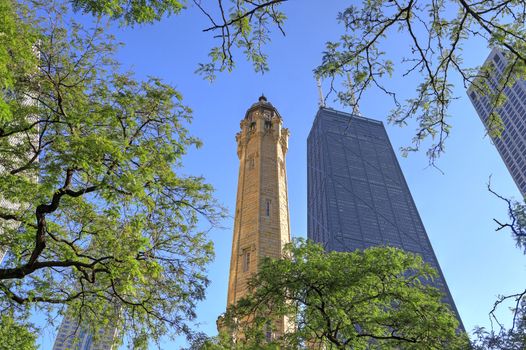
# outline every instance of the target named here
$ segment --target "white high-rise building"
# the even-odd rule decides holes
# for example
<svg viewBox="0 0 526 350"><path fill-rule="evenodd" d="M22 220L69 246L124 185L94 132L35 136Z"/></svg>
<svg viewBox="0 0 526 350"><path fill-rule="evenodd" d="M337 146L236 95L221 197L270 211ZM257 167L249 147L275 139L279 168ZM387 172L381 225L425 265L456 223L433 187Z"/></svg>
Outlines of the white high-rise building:
<svg viewBox="0 0 526 350"><path fill-rule="evenodd" d="M504 129L500 137L492 137L492 140L522 195L526 197L526 80L517 80L512 86L506 87L503 90L506 100L504 104L496 110L500 116L504 124ZM499 81L502 77L506 68L508 61L504 52L498 49L493 49L484 63L484 67L493 66L487 81L489 87L493 93L497 92L499 87ZM486 94L480 94L475 85L471 85L467 91L469 97L484 125L489 129L488 119L492 111L491 97Z"/></svg>
<svg viewBox="0 0 526 350"><path fill-rule="evenodd" d="M118 327L114 324L106 325L98 330L97 334L95 334L82 325L79 325L79 319L78 315L67 313L62 322L54 343L53 350L111 350L116 348L115 345L118 334Z"/></svg>

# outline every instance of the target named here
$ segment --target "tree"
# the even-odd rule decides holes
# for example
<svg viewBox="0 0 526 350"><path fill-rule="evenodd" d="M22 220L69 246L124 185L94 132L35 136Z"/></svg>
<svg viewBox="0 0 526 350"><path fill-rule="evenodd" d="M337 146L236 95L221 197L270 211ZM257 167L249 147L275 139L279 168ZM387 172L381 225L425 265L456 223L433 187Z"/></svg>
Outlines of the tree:
<svg viewBox="0 0 526 350"><path fill-rule="evenodd" d="M210 81L214 80L217 72L230 71L235 67L234 51L241 50L248 61L253 63L255 71L262 72L268 71L267 56L263 51L263 47L270 39L270 35L275 25L284 36L283 24L286 18L283 12L279 11L279 6L288 0L236 0L227 5L221 0L204 3L200 0L192 0L191 2L210 21L210 25L202 31L213 33L215 38L221 43L211 49L209 54L210 62L199 64L197 71ZM70 0L75 10L97 16L108 16L112 19L119 20L122 25L133 25L147 23L152 23L172 14L180 14L186 7L187 1L181 0L170 0L144 1L122 0L111 1L103 0Z"/></svg>
<svg viewBox="0 0 526 350"><path fill-rule="evenodd" d="M8 248L9 254L0 270L0 307L16 309L15 320L24 320L32 307L49 312L58 308L60 312L80 315L78 321L89 328L116 322L132 334L131 344L138 347L166 333L191 333L186 322L194 317L195 302L203 298L207 280L204 268L213 256L212 247L204 232L196 231L197 219L203 215L213 224L224 214L211 197L211 187L198 177L184 177L175 173L187 148L200 145L200 141L186 134L185 123L190 121L192 111L181 103L181 94L155 77L143 82L134 79L131 73L123 73L111 56L116 46L97 19L94 30L89 30L73 20L68 5L76 11L117 20L123 25L150 23L185 10L185 1L171 0L150 2L90 0L72 0L56 1L44 7L45 2L8 0L0 5L0 199L5 206L0 211L0 256ZM219 18L197 0L193 2L212 24L205 31L220 32L221 46L211 50L211 62L199 69L210 77L217 71L232 69L234 63L232 49L241 48L258 70L266 69L266 58L260 47L268 39L267 17L283 21L274 6L287 0L257 1L238 1L226 7L218 0Z"/></svg>
<svg viewBox="0 0 526 350"><path fill-rule="evenodd" d="M482 327L477 327L474 333L477 337L473 343L473 347L477 350L487 349L491 350L496 349L517 350L526 348L526 289L515 294L499 296L492 309L489 314L492 325L489 331ZM489 182L488 187L489 191L507 204L508 212L509 222L502 222L501 220L493 219L497 224L496 232L507 228L516 242L517 247L526 253L526 204L506 198L494 191ZM508 302L511 302L512 321L510 329L506 329L505 325L497 318L496 311ZM497 332L493 327L493 322L497 323L498 327Z"/></svg>
<svg viewBox="0 0 526 350"><path fill-rule="evenodd" d="M0 68L9 72L0 92L3 107L0 122L0 195L4 205L0 209L0 246L10 249L0 269L0 310L13 309L13 318L22 320L32 310L65 313L65 305L90 331L110 322L119 323L130 337L130 344L139 348L167 333L173 334L190 333L188 322L195 317L195 303L204 298L204 289L208 283L205 266L213 258L213 250L204 230L198 228L198 218L204 217L214 224L223 216L223 211L212 198L212 188L200 177L180 175L181 158L189 147L198 147L201 141L189 135L185 125L191 120L191 110L182 104L182 95L156 77L138 82L131 73L124 73L112 56L116 45L99 22L93 23L94 28L88 30L65 13L67 9L55 4L30 8L13 0L0 4L3 34L7 28L12 36L0 38L11 46L0 48ZM24 30L30 31L37 40L23 39Z"/></svg>
<svg viewBox="0 0 526 350"><path fill-rule="evenodd" d="M418 150L425 144L431 164L445 151L445 145L452 126L448 108L455 97L455 80L460 79L464 88L472 84L479 93L491 95L493 109L489 118L488 131L493 136L499 136L504 127L497 108L505 102L504 89L526 76L525 15L526 4L519 0L478 1L456 0L429 1L419 0L373 0L342 8L338 18L345 32L339 39L328 43L320 65L315 71L316 75L331 82L331 90L343 104L356 106L366 90L375 87L392 97L394 109L388 118L390 122L400 126L417 124L412 146L403 149L403 154ZM208 11L199 0L193 0L194 4L210 19L211 27L204 30L216 33L221 43L210 51L211 62L200 65L198 71L213 80L217 71L230 70L234 67L233 48L245 51L246 57L254 62L256 70L263 71L268 69L262 48L270 39L271 27L276 26L281 30L286 16L279 10L283 1L250 1L236 0L227 10L220 0L216 3L219 7ZM105 14L131 24L158 20L163 14L178 13L185 7L178 1L162 1L151 4L129 2L125 0L114 1L111 6L98 0L77 0L72 3L80 10L98 15ZM492 74L493 66L481 70L464 65L463 49L467 41L475 38L505 51L510 63L500 77L496 92L489 89L486 78ZM385 79L398 71L415 90L417 94L404 100L390 87ZM395 37L399 44L407 43L405 49L397 45L396 51L405 53L399 62L393 62L387 44ZM524 209L515 204L516 216L524 216ZM524 235L517 235L512 229L519 244L524 241ZM514 223L502 225L508 228L514 227Z"/></svg>
<svg viewBox="0 0 526 350"><path fill-rule="evenodd" d="M12 87L15 81L17 76L30 74L31 67L36 67L36 56L34 55L33 46L37 39L37 32L25 21L17 20L17 15L24 16L24 12L15 13L15 6L13 2L9 1L4 1L0 3L0 89L4 90ZM9 106L3 98L0 98L0 120L11 119L11 114Z"/></svg>
<svg viewBox="0 0 526 350"><path fill-rule="evenodd" d="M261 263L259 272L250 282L250 295L228 310L225 319L228 331L239 336L238 347L250 349L252 345L265 343L266 332L273 316L292 315L295 324L292 331L266 344L268 348L296 349L309 347L331 349L461 349L468 343L464 334L458 334L458 321L447 305L441 302L442 293L430 284L436 272L422 261L421 257L392 247L376 247L354 252L327 252L319 245L301 240L296 240L285 248L284 259L274 260L267 258ZM225 342L221 339L204 344L217 346Z"/></svg>
<svg viewBox="0 0 526 350"><path fill-rule="evenodd" d="M502 326L497 333L493 330L489 331L483 328L477 328L475 331L476 338L472 347L476 350L498 350L502 349L509 350L522 350L526 348L526 300L522 298L522 301L514 311L515 311L513 326L507 330Z"/></svg>
<svg viewBox="0 0 526 350"><path fill-rule="evenodd" d="M32 326L28 324L23 324L17 323L13 317L12 312L4 312L0 317L0 338L2 341L0 344L0 350L35 350L38 348L36 344L36 337Z"/></svg>
<svg viewBox="0 0 526 350"><path fill-rule="evenodd" d="M417 126L412 146L403 149L404 153L419 150L423 142L432 139L427 152L432 164L445 150L445 142L451 130L447 109L456 97L454 93L454 79L460 78L465 88L472 83L478 92L490 94L486 77L491 73L492 67L481 71L474 67L466 67L463 62L463 48L466 42L479 38L490 46L502 49L509 55L509 63L499 80L497 91L491 94L493 107L489 128L491 134L498 136L504 127L496 109L505 101L502 92L506 86L514 84L516 80L526 78L526 4L520 0L469 1L465 0L376 0L362 2L358 5L352 5L342 10L338 17L345 31L338 41L328 42L323 56L322 63L315 71L317 76L331 80L331 91L337 91L338 98L343 104L355 106L368 88L375 87L392 97L394 108L388 118L390 122L403 127L413 119ZM408 85L415 87L416 95L402 101L384 78L391 76L395 70L399 68ZM396 38L398 44L390 52L385 44ZM335 88L334 83L343 79L343 88ZM402 55L401 62L393 62L391 57Z"/></svg>
<svg viewBox="0 0 526 350"><path fill-rule="evenodd" d="M472 84L479 93L491 95L493 110L490 114L488 129L491 135L499 136L504 127L497 108L505 102L504 88L526 77L526 4L521 0L470 1L466 0L365 0L343 8L338 17L345 31L338 40L328 42L320 65L314 71L316 76L330 81L330 94L335 93L339 101L345 105L356 106L367 89L375 87L392 97L394 108L387 120L396 125L405 126L414 121L417 126L412 145L404 148L403 154L419 150L423 143L431 139L427 153L432 164L445 150L445 142L451 130L448 109L452 101L459 97L454 95L455 79L461 79L464 88ZM202 0L191 0L193 4L210 20L210 26L203 31L214 33L220 44L210 50L210 62L199 65L198 72L213 81L217 72L235 68L234 51L241 50L257 71L263 72L269 69L263 48L270 40L274 28L284 34L285 13L281 9L286 0L236 0L227 5L221 0L203 5ZM155 22L164 16L181 13L186 7L186 2L181 0L162 0L151 2L91 0L69 0L77 10L98 16L105 15L129 25ZM464 65L463 50L465 42L479 39L492 47L498 47L507 53L510 63L500 77L496 92L490 90L486 79L494 68L490 66L482 70ZM416 95L408 98L399 96L384 78L390 77L398 69L409 85L415 87ZM397 41L396 52L390 52L386 44L393 40ZM400 52L404 53L399 62L394 62L390 57L396 57Z"/></svg>

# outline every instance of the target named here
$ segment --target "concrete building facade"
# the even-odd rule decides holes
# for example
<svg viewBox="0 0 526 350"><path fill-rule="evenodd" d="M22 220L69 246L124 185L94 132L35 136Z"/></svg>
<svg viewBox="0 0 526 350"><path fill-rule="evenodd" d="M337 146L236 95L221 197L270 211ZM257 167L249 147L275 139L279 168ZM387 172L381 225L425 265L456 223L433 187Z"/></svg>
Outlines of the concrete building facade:
<svg viewBox="0 0 526 350"><path fill-rule="evenodd" d="M310 132L307 145L308 181L308 238L324 245L328 251L350 251L376 246L392 246L421 255L423 259L439 272L434 284L444 292L444 301L448 303L463 325L418 212L382 122L357 115L340 112L329 108L320 108L317 114Z"/></svg>
<svg viewBox="0 0 526 350"><path fill-rule="evenodd" d="M506 99L503 105L496 110L502 120L504 125L504 129L500 137L492 137L492 141L499 153L521 193L526 198L526 80L516 80L512 86L505 87L502 91ZM500 85L500 81L504 74L508 61L503 51L497 49L493 49L482 67L487 68L491 65L493 69L488 69L487 84L492 93L496 93ZM489 128L488 119L493 110L491 98L488 93L483 93L477 91L476 84L472 84L467 91L469 97L473 105L481 120L487 129Z"/></svg>
<svg viewBox="0 0 526 350"><path fill-rule="evenodd" d="M238 156L240 161L233 237L228 289L227 305L235 304L239 299L247 295L247 282L253 274L257 273L261 259L265 257L281 258L284 245L290 242L289 215L286 170L286 157L289 133L287 129L282 127L282 118L277 109L263 96L249 108L240 124L241 131L236 135ZM273 337L284 333L288 324L285 318L275 320Z"/></svg>
<svg viewBox="0 0 526 350"><path fill-rule="evenodd" d="M53 348L53 350L110 350L114 349L118 334L118 328L114 325L107 325L103 327L95 334L79 324L79 318L73 314L68 314L63 319L58 331Z"/></svg>

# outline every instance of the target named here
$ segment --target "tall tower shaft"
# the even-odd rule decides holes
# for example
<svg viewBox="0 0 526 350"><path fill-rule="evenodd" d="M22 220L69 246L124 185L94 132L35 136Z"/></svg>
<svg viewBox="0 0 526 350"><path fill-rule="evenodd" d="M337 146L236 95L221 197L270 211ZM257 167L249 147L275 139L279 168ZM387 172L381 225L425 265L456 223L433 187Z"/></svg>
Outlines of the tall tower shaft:
<svg viewBox="0 0 526 350"><path fill-rule="evenodd" d="M289 131L282 127L282 119L276 108L261 95L258 101L249 108L240 124L241 130L236 136L238 157L240 161L231 259L228 290L227 305L232 305L247 294L247 283L251 276L258 272L261 259L265 257L281 258L284 245L290 242L289 216L285 157L287 152ZM283 334L286 323L284 319L276 321L275 328L275 335Z"/></svg>

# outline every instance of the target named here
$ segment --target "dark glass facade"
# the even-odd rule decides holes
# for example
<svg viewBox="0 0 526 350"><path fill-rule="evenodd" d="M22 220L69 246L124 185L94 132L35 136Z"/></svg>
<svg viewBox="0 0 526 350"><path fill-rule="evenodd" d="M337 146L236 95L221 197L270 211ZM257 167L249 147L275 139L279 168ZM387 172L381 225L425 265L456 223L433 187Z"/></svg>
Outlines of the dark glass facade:
<svg viewBox="0 0 526 350"><path fill-rule="evenodd" d="M308 238L325 246L327 250L340 251L349 251L375 246L387 245L396 247L421 255L423 259L438 271L439 275L435 284L444 291L446 301L460 318L421 220L382 122L321 107L317 114L308 138Z"/></svg>
<svg viewBox="0 0 526 350"><path fill-rule="evenodd" d="M503 91L506 100L498 112L502 120L504 127L501 137L492 139L494 144L522 195L526 198L526 81L522 80L518 80L511 86L505 87ZM500 80L508 63L504 52L494 48L484 63L484 66L492 65L494 69L492 70L487 82L490 88L493 92L497 91ZM478 94L473 85L468 90L468 95L482 122L487 126L487 120L492 110L492 104L488 95Z"/></svg>

